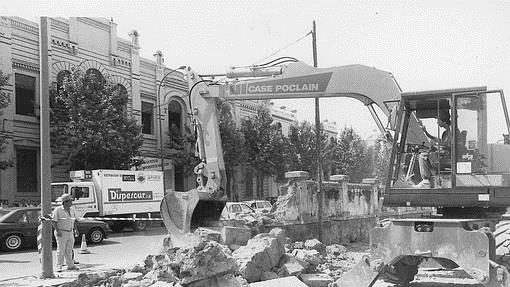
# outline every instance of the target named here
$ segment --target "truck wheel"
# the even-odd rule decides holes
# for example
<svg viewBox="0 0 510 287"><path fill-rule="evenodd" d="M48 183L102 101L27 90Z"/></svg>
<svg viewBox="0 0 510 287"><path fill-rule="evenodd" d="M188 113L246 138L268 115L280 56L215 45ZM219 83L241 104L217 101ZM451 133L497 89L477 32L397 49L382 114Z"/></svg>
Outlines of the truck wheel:
<svg viewBox="0 0 510 287"><path fill-rule="evenodd" d="M496 262L501 265L505 266L510 271L510 221L500 221L496 226L496 230L494 233L496 244Z"/></svg>
<svg viewBox="0 0 510 287"><path fill-rule="evenodd" d="M103 241L105 236L104 235L104 231L99 228L92 228L87 235L87 239L90 243L95 244L97 244Z"/></svg>
<svg viewBox="0 0 510 287"><path fill-rule="evenodd" d="M20 249L23 245L23 238L21 235L17 234L12 234L4 237L2 241L2 247L4 250L11 251L15 251Z"/></svg>
<svg viewBox="0 0 510 287"><path fill-rule="evenodd" d="M133 224L132 226L133 230L138 231L143 231L147 229L147 221L143 220L136 220Z"/></svg>

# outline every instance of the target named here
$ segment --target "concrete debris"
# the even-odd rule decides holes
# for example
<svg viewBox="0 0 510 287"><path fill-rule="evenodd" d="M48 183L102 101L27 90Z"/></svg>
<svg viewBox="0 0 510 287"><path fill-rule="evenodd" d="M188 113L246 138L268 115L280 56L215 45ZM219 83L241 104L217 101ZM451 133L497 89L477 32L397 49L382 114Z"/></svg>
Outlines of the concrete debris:
<svg viewBox="0 0 510 287"><path fill-rule="evenodd" d="M261 233L249 239L252 229L243 226L223 226L220 231L212 229L200 228L190 235L188 244L184 247L174 247L171 241L165 238L161 253L147 256L143 262L126 269L104 271L93 273L81 273L75 281L60 285L66 287L91 286L126 287L207 287L236 287L295 286L324 287L329 286L358 261L344 245L336 244L326 246L317 239L312 239L305 241L290 242L281 228L273 228L269 233Z"/></svg>
<svg viewBox="0 0 510 287"><path fill-rule="evenodd" d="M171 249L166 252L166 256L168 260L172 270L179 279L179 284L188 284L193 282L210 278L219 275L236 272L237 268L236 261L232 258L230 250L225 246L214 241L210 241L205 243L201 249L197 248Z"/></svg>
<svg viewBox="0 0 510 287"><path fill-rule="evenodd" d="M304 244L305 249L311 250L315 250L322 254L323 252L324 254L325 248L326 247L323 243L316 239L308 239Z"/></svg>
<svg viewBox="0 0 510 287"><path fill-rule="evenodd" d="M307 285L294 276L289 276L291 277L288 277L258 282L254 283L250 283L249 287L272 287L276 286L281 287L307 287Z"/></svg>
<svg viewBox="0 0 510 287"><path fill-rule="evenodd" d="M261 280L261 281L265 281L279 278L278 274L272 271L265 271L262 273Z"/></svg>
<svg viewBox="0 0 510 287"><path fill-rule="evenodd" d="M298 276L302 273L309 268L309 263L303 261L296 258L290 254L284 254L281 260L282 264L277 273L278 276L281 277L294 276Z"/></svg>
<svg viewBox="0 0 510 287"><path fill-rule="evenodd" d="M302 274L299 277L307 286L312 287L328 287L333 281L332 277L326 274Z"/></svg>
<svg viewBox="0 0 510 287"><path fill-rule="evenodd" d="M269 233L262 233L257 235L248 241L247 245L241 247L233 252L233 257L237 262L240 274L250 282L260 281L263 271L269 271L279 263L280 258L284 253L284 248L285 236L283 230L276 228Z"/></svg>
<svg viewBox="0 0 510 287"><path fill-rule="evenodd" d="M292 252L293 256L298 259L306 262L313 266L316 266L322 263L323 263L323 259L321 257L320 253L316 250L296 249Z"/></svg>
<svg viewBox="0 0 510 287"><path fill-rule="evenodd" d="M332 244L334 245L330 245L325 248L326 250L326 254L334 256L345 255L347 251L347 249L345 246L338 244Z"/></svg>
<svg viewBox="0 0 510 287"><path fill-rule="evenodd" d="M251 238L252 232L250 228L242 227L224 226L222 229L221 234L221 238L220 242L225 245L230 245L234 244L239 246L246 245L249 239Z"/></svg>

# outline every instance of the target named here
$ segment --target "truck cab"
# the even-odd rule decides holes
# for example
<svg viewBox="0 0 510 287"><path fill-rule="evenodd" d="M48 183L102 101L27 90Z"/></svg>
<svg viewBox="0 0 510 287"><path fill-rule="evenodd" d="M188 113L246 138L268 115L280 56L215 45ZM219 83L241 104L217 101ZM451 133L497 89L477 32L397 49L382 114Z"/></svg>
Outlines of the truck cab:
<svg viewBox="0 0 510 287"><path fill-rule="evenodd" d="M77 216L81 217L98 215L99 211L99 206L94 185L92 182L62 182L60 183L52 183L51 188L51 200L53 205L57 206L61 204L60 199L62 195L66 194L70 194L74 199L73 206L77 212Z"/></svg>

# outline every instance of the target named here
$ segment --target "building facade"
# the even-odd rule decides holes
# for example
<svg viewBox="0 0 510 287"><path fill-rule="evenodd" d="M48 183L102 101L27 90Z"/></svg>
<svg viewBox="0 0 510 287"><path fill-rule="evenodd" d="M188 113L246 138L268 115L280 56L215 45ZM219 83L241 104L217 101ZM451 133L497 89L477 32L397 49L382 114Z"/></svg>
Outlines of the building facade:
<svg viewBox="0 0 510 287"><path fill-rule="evenodd" d="M117 36L117 24L106 19L78 17L69 19L57 18L48 18L49 71L39 71L39 23L16 17L0 17L0 69L11 76L9 84L3 89L10 94L11 103L2 113L1 133L9 139L6 151L0 156L4 159L13 159L14 166L0 172L0 199L15 203L24 198L35 202L40 201L39 122L39 76L41 72L49 72L50 82L58 84L65 76L77 70L97 76L117 86L129 99L127 110L128 114L134 116L142 127L144 142L142 149L144 157L148 163L147 168L161 170L160 151L160 143L168 138L167 133L170 126L182 131L188 122L185 98L187 87L182 74L164 66L162 52L156 52L153 59L146 59L139 56L140 40L137 31L132 31L127 40ZM166 187L182 186L183 182L175 171L168 160L164 162ZM66 166L52 166L52 181L69 181ZM160 91L158 99L158 88L161 83ZM58 156L53 154L54 162Z"/></svg>

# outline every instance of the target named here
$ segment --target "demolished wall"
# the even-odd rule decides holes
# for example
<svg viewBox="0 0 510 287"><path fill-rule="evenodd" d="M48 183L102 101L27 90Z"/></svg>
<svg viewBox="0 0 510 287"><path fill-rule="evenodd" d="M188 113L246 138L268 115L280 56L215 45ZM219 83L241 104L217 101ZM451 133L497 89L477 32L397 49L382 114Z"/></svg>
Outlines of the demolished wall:
<svg viewBox="0 0 510 287"><path fill-rule="evenodd" d="M345 181L339 182L323 182L321 189L324 195L324 203L322 211L323 218L336 218L341 219L353 217L357 217L376 216L379 211L380 188L375 184L353 184ZM318 200L317 185L314 181L308 180L292 180L282 188L282 192L286 195L280 197L276 204L277 206L275 216L284 221L306 223L312 222L318 220Z"/></svg>

